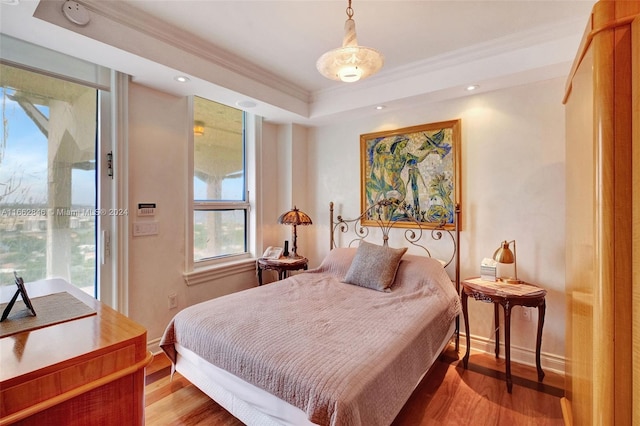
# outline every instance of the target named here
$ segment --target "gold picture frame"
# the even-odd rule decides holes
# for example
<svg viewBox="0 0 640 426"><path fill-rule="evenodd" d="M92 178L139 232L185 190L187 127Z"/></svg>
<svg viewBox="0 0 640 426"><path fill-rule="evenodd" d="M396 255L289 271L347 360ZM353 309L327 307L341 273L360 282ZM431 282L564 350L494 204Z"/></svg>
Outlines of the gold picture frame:
<svg viewBox="0 0 640 426"><path fill-rule="evenodd" d="M419 227L427 229L454 229L456 217L455 210L461 201L460 155L461 145L461 119L452 120L360 135L361 165L361 209L363 216L362 225L372 225L382 220L394 222L394 226L410 228ZM399 208L386 209L383 213L371 208L382 199L392 200ZM409 216L412 220L404 220Z"/></svg>

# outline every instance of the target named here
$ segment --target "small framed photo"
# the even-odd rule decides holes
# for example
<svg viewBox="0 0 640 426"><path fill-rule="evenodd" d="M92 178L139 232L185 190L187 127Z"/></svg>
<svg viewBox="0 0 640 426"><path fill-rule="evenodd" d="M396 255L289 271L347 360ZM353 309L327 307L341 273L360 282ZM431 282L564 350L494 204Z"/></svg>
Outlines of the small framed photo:
<svg viewBox="0 0 640 426"><path fill-rule="evenodd" d="M281 247L268 246L264 253L262 257L268 259L278 259L282 256L283 250Z"/></svg>
<svg viewBox="0 0 640 426"><path fill-rule="evenodd" d="M22 278L18 276L14 270L15 282L17 288L16 292L10 301L5 308L0 318L0 322L6 320L18 297L20 295L25 305L32 314L33 316L37 316L35 310L27 293L27 291Z"/></svg>
<svg viewBox="0 0 640 426"><path fill-rule="evenodd" d="M15 278L15 282L22 297L23 301L25 305L31 312L35 317L37 315L36 314L35 310L27 293L27 291L22 277L19 277L14 271Z"/></svg>

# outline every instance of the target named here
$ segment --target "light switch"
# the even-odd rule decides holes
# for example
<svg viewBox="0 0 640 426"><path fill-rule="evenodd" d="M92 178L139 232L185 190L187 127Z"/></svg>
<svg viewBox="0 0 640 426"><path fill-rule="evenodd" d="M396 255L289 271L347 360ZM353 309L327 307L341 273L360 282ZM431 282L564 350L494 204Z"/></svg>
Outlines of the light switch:
<svg viewBox="0 0 640 426"><path fill-rule="evenodd" d="M159 232L159 226L158 222L154 221L148 221L143 222L134 222L133 227L133 236L140 236L157 235Z"/></svg>

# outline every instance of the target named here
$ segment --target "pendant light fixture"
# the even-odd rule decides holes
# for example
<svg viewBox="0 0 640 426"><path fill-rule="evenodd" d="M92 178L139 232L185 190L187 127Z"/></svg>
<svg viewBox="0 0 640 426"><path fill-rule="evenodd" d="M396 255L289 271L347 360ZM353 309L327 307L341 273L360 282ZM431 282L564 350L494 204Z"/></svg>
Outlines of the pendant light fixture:
<svg viewBox="0 0 640 426"><path fill-rule="evenodd" d="M205 124L204 122L199 120L195 120L194 122L193 133L194 131L194 136L204 136Z"/></svg>
<svg viewBox="0 0 640 426"><path fill-rule="evenodd" d="M355 22L352 17L354 13L349 0L346 12L348 18L345 22L345 33L342 47L334 49L323 54L317 61L316 66L319 72L324 76L330 79L346 82L354 82L374 74L383 66L384 58L382 54L375 49L361 46L358 46L356 33Z"/></svg>

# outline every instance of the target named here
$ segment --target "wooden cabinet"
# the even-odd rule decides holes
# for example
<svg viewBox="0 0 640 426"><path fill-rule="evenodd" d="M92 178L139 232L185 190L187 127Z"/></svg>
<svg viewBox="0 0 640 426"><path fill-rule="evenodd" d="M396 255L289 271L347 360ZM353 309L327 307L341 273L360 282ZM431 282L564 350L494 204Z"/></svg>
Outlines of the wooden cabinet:
<svg viewBox="0 0 640 426"><path fill-rule="evenodd" d="M566 423L578 425L623 425L640 424L637 404L633 406L633 392L639 396L638 350L639 328L638 293L640 269L639 226L640 162L639 143L640 111L639 101L640 1L601 1L595 4L568 82L566 96L566 283L567 305L566 350L566 396L562 404Z"/></svg>
<svg viewBox="0 0 640 426"><path fill-rule="evenodd" d="M36 297L65 291L69 293L95 310L97 314L30 331L21 332L0 339L0 425L18 424L23 425L144 425L144 378L145 366L153 359L146 346L146 329L62 280L52 279L27 284L28 293L32 300ZM4 290L15 290L4 287L2 292L2 301L6 302L11 295Z"/></svg>

